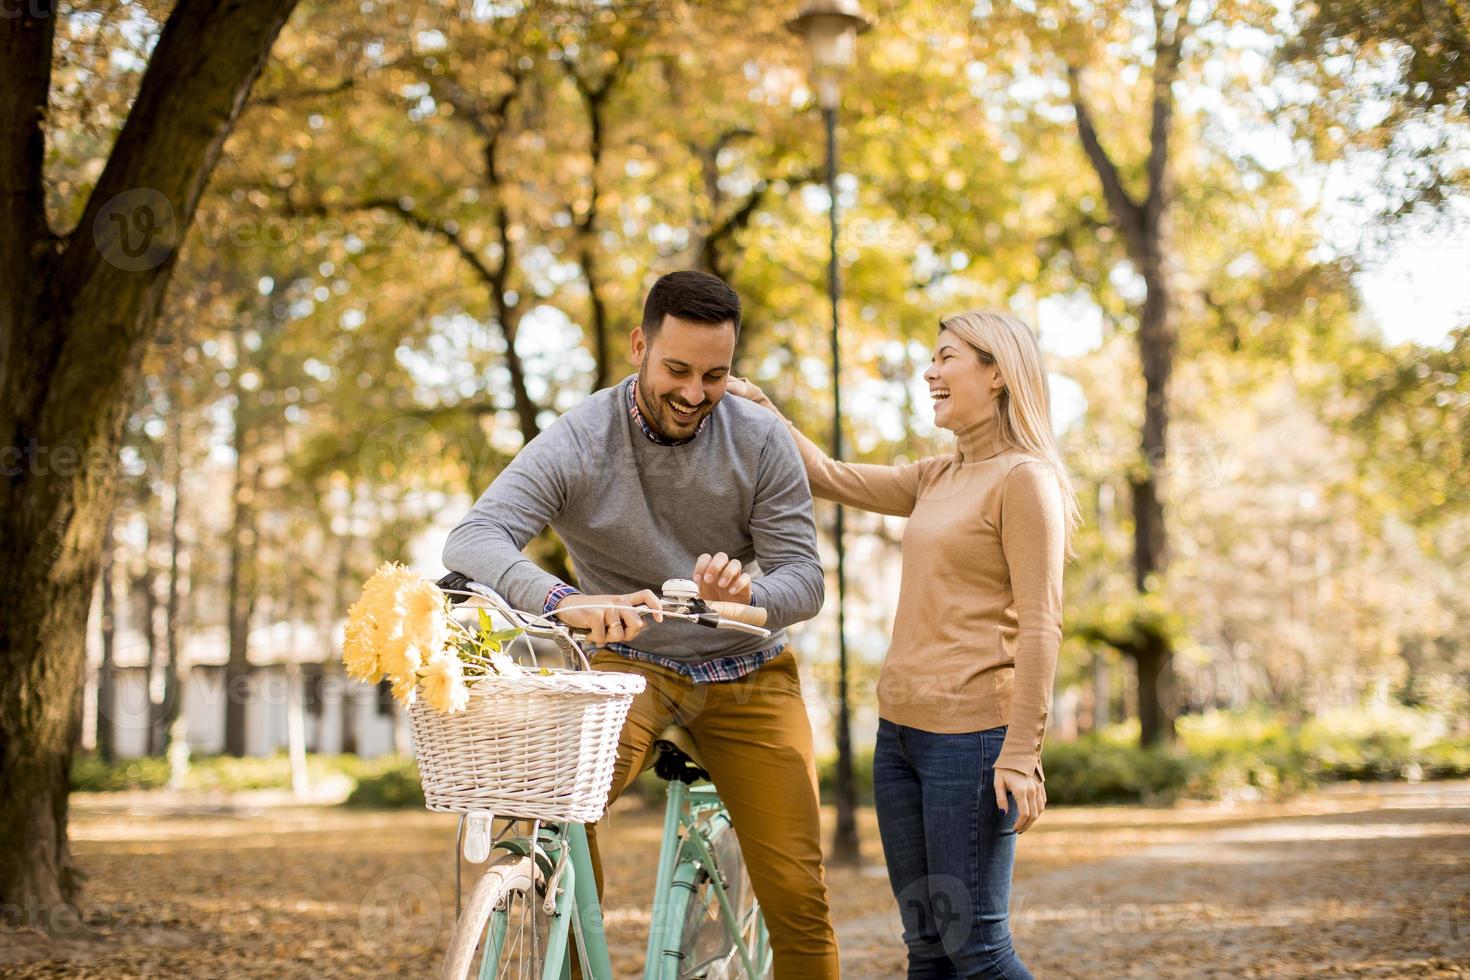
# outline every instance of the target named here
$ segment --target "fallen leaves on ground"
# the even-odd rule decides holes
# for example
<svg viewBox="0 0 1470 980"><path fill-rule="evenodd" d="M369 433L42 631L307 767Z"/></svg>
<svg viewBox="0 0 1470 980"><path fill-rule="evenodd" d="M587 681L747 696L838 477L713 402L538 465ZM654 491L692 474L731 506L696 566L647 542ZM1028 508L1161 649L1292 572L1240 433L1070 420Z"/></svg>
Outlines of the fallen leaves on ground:
<svg viewBox="0 0 1470 980"><path fill-rule="evenodd" d="M1053 808L1020 842L1012 905L1016 949L1038 977L1449 977L1470 973L1470 782L1342 788L1274 805ZM0 974L17 977L326 977L435 976L454 914L453 816L420 812L360 812L331 807L202 805L159 793L78 796L71 817L74 849L88 876L84 901L71 917L54 920L51 937L32 930L7 931L0 945ZM904 958L894 899L889 893L872 813L862 814L864 867L829 869L833 907L848 979L902 977ZM600 832L608 882L606 905L619 977L640 974L661 815L630 800L620 803ZM478 866L465 865L467 894Z"/></svg>

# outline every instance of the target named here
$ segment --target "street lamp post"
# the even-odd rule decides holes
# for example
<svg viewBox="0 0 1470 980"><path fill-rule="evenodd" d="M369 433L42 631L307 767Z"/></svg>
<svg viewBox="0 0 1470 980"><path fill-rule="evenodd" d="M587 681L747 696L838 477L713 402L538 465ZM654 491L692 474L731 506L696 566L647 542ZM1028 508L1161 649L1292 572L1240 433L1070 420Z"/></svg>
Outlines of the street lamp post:
<svg viewBox="0 0 1470 980"><path fill-rule="evenodd" d="M830 334L831 375L833 388L832 457L839 460L844 456L841 423L839 310L840 286L838 244L837 154L836 127L842 76L854 61L857 35L873 25L855 0L807 0L798 15L787 23L787 27L805 39L811 57L812 83L823 118L826 137L826 180L829 197L829 225L830 247L828 278L831 323ZM836 557L839 700L836 738L838 754L836 797L836 822L831 857L833 863L854 864L860 859L856 823L856 797L851 740L847 650L845 632L845 569L844 510L840 504L836 506L834 530Z"/></svg>

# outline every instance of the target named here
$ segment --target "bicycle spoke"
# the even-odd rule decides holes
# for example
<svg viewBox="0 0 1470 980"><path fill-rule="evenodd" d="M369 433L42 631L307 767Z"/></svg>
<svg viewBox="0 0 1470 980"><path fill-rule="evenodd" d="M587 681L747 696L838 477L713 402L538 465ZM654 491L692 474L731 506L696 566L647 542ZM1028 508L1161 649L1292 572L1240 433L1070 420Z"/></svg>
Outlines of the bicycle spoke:
<svg viewBox="0 0 1470 980"><path fill-rule="evenodd" d="M481 976L507 980L525 978L536 980L540 977L549 948L549 934L540 892L517 889L506 896L503 907L497 913L499 926L492 922L482 952L483 959Z"/></svg>

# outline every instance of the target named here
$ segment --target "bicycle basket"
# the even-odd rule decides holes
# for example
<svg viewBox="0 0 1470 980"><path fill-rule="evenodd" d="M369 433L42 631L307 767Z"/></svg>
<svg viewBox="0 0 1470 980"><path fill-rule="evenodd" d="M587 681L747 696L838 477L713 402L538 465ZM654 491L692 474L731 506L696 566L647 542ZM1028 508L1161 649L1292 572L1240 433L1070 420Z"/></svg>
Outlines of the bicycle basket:
<svg viewBox="0 0 1470 980"><path fill-rule="evenodd" d="M418 698L408 711L427 809L445 812L488 811L498 815L595 823L606 810L621 730L634 696L644 688L645 680L639 675L588 670L480 678L471 688L466 710L443 715Z"/></svg>

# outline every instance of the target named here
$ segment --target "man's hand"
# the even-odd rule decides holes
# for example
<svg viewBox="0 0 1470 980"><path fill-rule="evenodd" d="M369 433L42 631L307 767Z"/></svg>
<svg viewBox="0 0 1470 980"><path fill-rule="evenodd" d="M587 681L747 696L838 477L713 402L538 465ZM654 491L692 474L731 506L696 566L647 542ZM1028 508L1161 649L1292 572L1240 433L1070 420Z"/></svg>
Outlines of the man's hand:
<svg viewBox="0 0 1470 980"><path fill-rule="evenodd" d="M558 620L573 628L587 630L593 642L599 646L611 643L626 643L636 637L645 625L639 613L631 609L589 608L584 610L575 607L584 606L594 607L617 606L624 607L645 605L652 609L653 621L662 622L662 602L650 589L627 595L569 595L562 599L556 608Z"/></svg>
<svg viewBox="0 0 1470 980"><path fill-rule="evenodd" d="M699 586L701 599L708 601L720 601L750 604L752 596L751 577L743 573L741 563L728 557L724 552L714 555L702 554L696 562L693 579Z"/></svg>
<svg viewBox="0 0 1470 980"><path fill-rule="evenodd" d="M994 789L999 809L1003 812L1008 812L1007 790L1014 797L1018 811L1015 826L1016 833L1022 833L1034 823L1046 806L1046 796L1043 783L1033 775L1016 770L997 767L994 771Z"/></svg>

